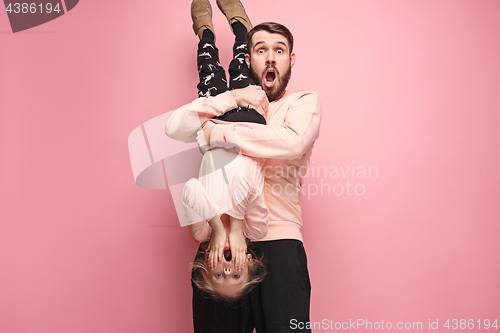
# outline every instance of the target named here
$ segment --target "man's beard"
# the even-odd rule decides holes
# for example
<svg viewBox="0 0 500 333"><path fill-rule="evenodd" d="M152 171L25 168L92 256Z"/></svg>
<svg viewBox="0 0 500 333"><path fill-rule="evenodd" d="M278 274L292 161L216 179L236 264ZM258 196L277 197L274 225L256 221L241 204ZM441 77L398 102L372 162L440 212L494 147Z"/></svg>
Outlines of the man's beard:
<svg viewBox="0 0 500 333"><path fill-rule="evenodd" d="M266 93L269 102L279 99L283 94L287 86L291 76L291 67L288 67L287 71L282 75L278 72L277 68L273 65L268 65L265 69L260 75L253 71L251 67L249 68L250 72L250 76L256 85L260 85ZM269 88L264 85L262 81L263 81L265 74L266 76L266 71L271 68L275 69L276 81L273 87Z"/></svg>

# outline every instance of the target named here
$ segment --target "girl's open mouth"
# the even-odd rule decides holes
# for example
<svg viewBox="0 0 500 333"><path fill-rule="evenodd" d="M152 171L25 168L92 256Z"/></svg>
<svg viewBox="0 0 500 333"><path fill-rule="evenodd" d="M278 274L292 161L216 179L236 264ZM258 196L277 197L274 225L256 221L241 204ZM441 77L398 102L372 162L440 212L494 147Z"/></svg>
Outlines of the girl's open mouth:
<svg viewBox="0 0 500 333"><path fill-rule="evenodd" d="M227 262L230 262L231 260L231 250L229 249L225 249L224 252L224 257Z"/></svg>

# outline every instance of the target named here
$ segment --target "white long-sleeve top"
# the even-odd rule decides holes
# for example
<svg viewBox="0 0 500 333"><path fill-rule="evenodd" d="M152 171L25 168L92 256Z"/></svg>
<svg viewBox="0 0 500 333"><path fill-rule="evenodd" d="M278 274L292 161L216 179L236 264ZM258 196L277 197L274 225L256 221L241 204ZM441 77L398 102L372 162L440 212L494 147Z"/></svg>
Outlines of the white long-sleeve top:
<svg viewBox="0 0 500 333"><path fill-rule="evenodd" d="M321 108L319 99L316 93L308 91L293 93L288 91L278 100L271 102L265 116L267 125L255 127L242 126L235 123L216 124L211 134L210 141L210 146L230 148L239 147L244 155L261 158L267 158L264 166L265 178L265 202L269 209L268 234L261 240L292 239L302 240L301 228L303 224L299 199L303 181L303 177L306 173L315 140L318 138L321 118ZM202 124L212 118L237 107L236 102L229 91L216 96L207 98L202 97L176 110L168 120L166 127L167 135L177 140L188 142L196 142L196 134Z"/></svg>

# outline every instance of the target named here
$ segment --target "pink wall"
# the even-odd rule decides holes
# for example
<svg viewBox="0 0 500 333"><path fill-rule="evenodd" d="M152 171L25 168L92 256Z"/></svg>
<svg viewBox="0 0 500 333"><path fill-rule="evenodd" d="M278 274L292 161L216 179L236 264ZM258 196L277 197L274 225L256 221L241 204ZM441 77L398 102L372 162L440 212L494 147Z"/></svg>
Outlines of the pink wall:
<svg viewBox="0 0 500 333"><path fill-rule="evenodd" d="M312 320L340 322L367 320L373 323L422 322L425 332L429 322L439 320L440 331L446 319L474 319L500 319L499 223L500 109L500 1L412 0L344 0L307 2L295 0L246 0L247 10L255 24L267 20L281 21L295 33L297 58L290 89L318 91L324 112L321 136L314 148L312 172L305 185L303 198L304 236L312 284ZM0 332L74 332L191 332L189 267L196 245L187 228L179 228L168 191L140 189L133 181L126 138L139 124L196 98L195 37L191 29L188 0L177 6L168 1L86 1L80 2L71 12L36 28L12 35L6 13L0 14ZM216 31L224 67L230 60L231 33L213 0ZM366 167L366 179L360 172Z"/></svg>

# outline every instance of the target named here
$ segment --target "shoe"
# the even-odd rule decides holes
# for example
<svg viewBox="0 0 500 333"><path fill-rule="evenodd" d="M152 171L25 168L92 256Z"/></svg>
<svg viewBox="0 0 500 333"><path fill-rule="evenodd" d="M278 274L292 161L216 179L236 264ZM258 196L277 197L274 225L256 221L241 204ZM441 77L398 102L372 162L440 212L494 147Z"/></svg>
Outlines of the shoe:
<svg viewBox="0 0 500 333"><path fill-rule="evenodd" d="M252 29L252 25L248 17L242 4L239 0L217 0L217 4L219 8L226 17L230 25L236 21L238 21L244 25L248 32Z"/></svg>
<svg viewBox="0 0 500 333"><path fill-rule="evenodd" d="M209 0L193 0L191 6L191 15L193 23L193 29L196 35L198 35L201 41L204 29L210 29L215 36L214 26L212 20L212 9Z"/></svg>

